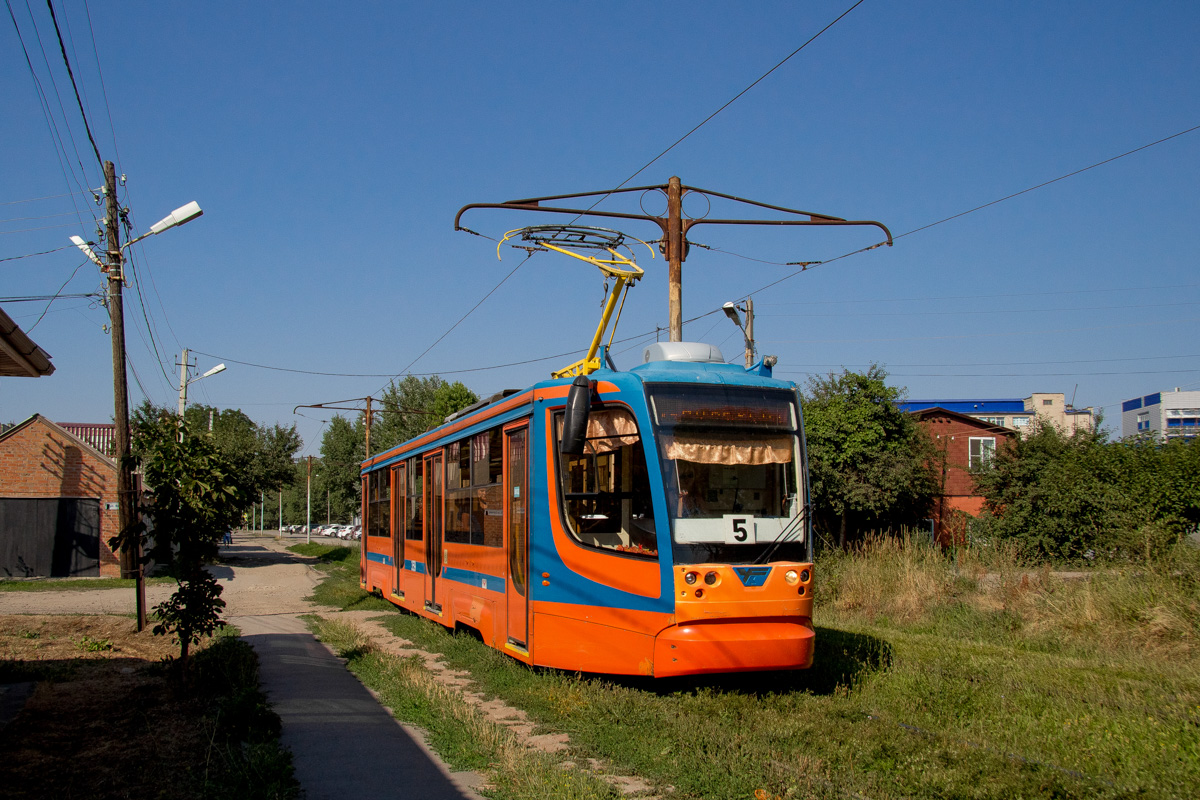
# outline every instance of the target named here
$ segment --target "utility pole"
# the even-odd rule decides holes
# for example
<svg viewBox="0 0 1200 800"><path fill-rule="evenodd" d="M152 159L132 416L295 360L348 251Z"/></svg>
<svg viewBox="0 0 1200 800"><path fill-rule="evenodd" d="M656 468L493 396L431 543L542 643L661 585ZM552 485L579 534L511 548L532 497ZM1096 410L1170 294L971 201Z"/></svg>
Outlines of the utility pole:
<svg viewBox="0 0 1200 800"><path fill-rule="evenodd" d="M682 311L681 307L682 287L682 265L685 255L683 251L684 233L682 223L682 185L678 176L672 176L668 181L667 192L668 216L666 230L666 252L669 268L669 342L682 342Z"/></svg>
<svg viewBox="0 0 1200 800"><path fill-rule="evenodd" d="M142 632L146 626L146 599L139 538L135 541L127 537L136 522L137 500L133 482L133 467L130 436L125 338L123 318L123 258L120 245L120 230L115 168L112 161L104 161L105 182L108 294L113 360L115 444L117 468L118 531L123 537L119 554L121 577L135 579L137 630Z"/></svg>
<svg viewBox="0 0 1200 800"><path fill-rule="evenodd" d="M311 544L311 492L312 462L313 456L309 455L307 458L307 501L306 524L306 541Z"/></svg>
<svg viewBox="0 0 1200 800"><path fill-rule="evenodd" d="M179 390L178 411L181 427L187 402L188 373L189 367L189 349L183 348L180 364L180 383Z"/></svg>
<svg viewBox="0 0 1200 800"><path fill-rule="evenodd" d="M372 397L368 396L366 399L365 420L365 457L370 459L371 451L371 445L370 441L372 421L373 417L372 412Z"/></svg>
<svg viewBox="0 0 1200 800"><path fill-rule="evenodd" d="M746 302L745 359L745 367L749 369L755 364L754 353L754 310L752 297L748 297Z"/></svg>

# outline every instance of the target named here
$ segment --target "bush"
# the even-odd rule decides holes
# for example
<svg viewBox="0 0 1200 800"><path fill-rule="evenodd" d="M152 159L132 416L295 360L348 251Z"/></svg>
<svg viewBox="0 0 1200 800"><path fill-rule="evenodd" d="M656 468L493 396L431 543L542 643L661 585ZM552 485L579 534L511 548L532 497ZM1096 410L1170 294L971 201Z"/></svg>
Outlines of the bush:
<svg viewBox="0 0 1200 800"><path fill-rule="evenodd" d="M972 473L986 501L986 512L970 526L971 535L976 542L1008 541L1016 544L1025 555L1038 560L1064 561L1149 562L1169 552L1200 522L1200 442L1172 441L1165 443L1143 438L1105 443L1098 435L1080 432L1068 438L1051 425L1040 425L1028 436L997 452L991 463Z"/></svg>

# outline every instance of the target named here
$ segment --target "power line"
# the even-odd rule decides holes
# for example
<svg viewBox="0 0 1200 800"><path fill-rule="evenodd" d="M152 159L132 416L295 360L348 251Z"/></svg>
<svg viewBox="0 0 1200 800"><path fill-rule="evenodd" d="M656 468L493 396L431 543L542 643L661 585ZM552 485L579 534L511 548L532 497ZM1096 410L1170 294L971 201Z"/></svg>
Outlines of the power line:
<svg viewBox="0 0 1200 800"><path fill-rule="evenodd" d="M867 311L859 313L805 313L783 314L757 314L756 317L789 318L841 318L862 316L879 317L918 317L972 315L989 315L1083 311L1150 309L1200 305L1200 301L1186 302L1105 306L1091 306L1048 308L986 309L974 309L898 312Z"/></svg>
<svg viewBox="0 0 1200 800"><path fill-rule="evenodd" d="M0 297L0 302L16 303L19 302L36 302L48 300L89 298L102 297L103 294L93 292L93 293L62 294L6 297Z"/></svg>
<svg viewBox="0 0 1200 800"><path fill-rule="evenodd" d="M93 194L89 189L76 192L71 192L48 196L18 200L6 201L0 201L0 206L20 204L67 197L72 197L76 195L89 194Z"/></svg>
<svg viewBox="0 0 1200 800"><path fill-rule="evenodd" d="M76 246L72 244L50 250L10 257L0 258L0 262L4 262L17 260L32 257L50 254L75 247Z"/></svg>
<svg viewBox="0 0 1200 800"><path fill-rule="evenodd" d="M1063 295L1108 293L1117 292L1123 293L1137 291L1177 290L1191 288L1200 288L1200 283L1151 286L1061 290L1040 292L1006 293L1001 294L932 296L916 297L874 298L840 300L788 301L775 302L767 301L755 304L761 307L809 305L861 304L870 303L943 301L954 300L982 300L1037 297Z"/></svg>
<svg viewBox="0 0 1200 800"><path fill-rule="evenodd" d="M65 66L72 85L84 126L98 163L103 169L103 161L91 131L87 116L66 50L53 5L52 0L47 0L47 5L54 27Z"/></svg>
<svg viewBox="0 0 1200 800"><path fill-rule="evenodd" d="M397 374L392 376L393 380L402 376L416 363L427 354L476 310L527 262L532 258L532 251L520 262L498 283L482 298L419 355ZM381 392L386 389L386 385L377 390Z"/></svg>
<svg viewBox="0 0 1200 800"><path fill-rule="evenodd" d="M623 187L672 150L782 66L861 4L865 0L858 0L852 6L802 44L732 98L713 112L619 184L614 189L598 198L587 210L593 209L614 191ZM473 307L456 322L432 344L394 377L400 377L469 316L506 281L532 257L532 250L524 260ZM493 239L470 230L466 231L484 238ZM580 214L572 222L579 219Z"/></svg>
<svg viewBox="0 0 1200 800"><path fill-rule="evenodd" d="M1118 160L1200 129L1200 124L1090 165L989 202L897 235L893 237L893 241L915 234L995 205ZM827 260L808 262L765 262L787 266L800 265L800 269L748 293L744 296L757 294L792 278L813 267L832 263L866 251L876 249L886 243L882 242L855 250ZM741 258L754 259L727 251L721 251Z"/></svg>
<svg viewBox="0 0 1200 800"><path fill-rule="evenodd" d="M1021 366L1043 366L1063 364L1089 364L1112 363L1131 361L1171 360L1176 359L1200 358L1200 354L1189 354L1187 355L1153 356L1141 356L1105 359L1078 359L1046 361L998 362L982 362L939 364L933 363L897 364L891 363L887 364L888 368L894 367L909 368L944 368L998 366L1002 367ZM825 368L836 369L848 366L861 367L867 367L871 364L811 364L807 366Z"/></svg>
<svg viewBox="0 0 1200 800"><path fill-rule="evenodd" d="M619 184L616 188L620 189L676 147L727 108L781 67L860 5L865 0L859 0L853 5L764 73L732 98L713 112ZM604 195L589 209L594 208L609 195Z"/></svg>
<svg viewBox="0 0 1200 800"><path fill-rule="evenodd" d="M26 332L32 332L46 315L54 301L62 296L62 292L66 287L74 278L82 267L91 262L86 259L79 264L55 294L51 296L45 308L42 313L34 323L28 328Z"/></svg>
<svg viewBox="0 0 1200 800"><path fill-rule="evenodd" d="M1200 321L1200 316L1182 319L1149 321L1098 326L1036 330L1024 330L984 333L978 333L930 336L861 338L857 339L815 339L793 340L771 339L759 341L777 344L817 344L891 342L902 341L928 341L979 338L995 338L1011 336L1040 335L1068 333L1166 325Z"/></svg>
<svg viewBox="0 0 1200 800"><path fill-rule="evenodd" d="M83 0L88 23L89 34L92 42L94 55L107 117L109 121L110 132L112 136L115 158L119 169L121 164L111 109L107 95L106 86L100 62L89 6L87 0Z"/></svg>
<svg viewBox="0 0 1200 800"><path fill-rule="evenodd" d="M23 35L12 8L10 0L5 0L8 11L23 52L30 75L33 81L54 150L60 169L69 188L71 181L74 180L79 191L59 196L65 196L84 193L86 189L80 184L77 176L68 169L64 159L69 163L61 135L58 130L57 123L51 111L48 97L35 70ZM53 86L53 72L50 75ZM34 22L35 33L37 30L35 20Z"/></svg>

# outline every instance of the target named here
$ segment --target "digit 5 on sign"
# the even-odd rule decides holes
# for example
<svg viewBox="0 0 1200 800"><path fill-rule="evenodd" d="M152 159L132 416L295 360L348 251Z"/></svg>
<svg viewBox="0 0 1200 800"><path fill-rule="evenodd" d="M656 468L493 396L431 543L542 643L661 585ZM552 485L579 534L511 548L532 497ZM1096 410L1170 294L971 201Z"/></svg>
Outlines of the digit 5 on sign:
<svg viewBox="0 0 1200 800"><path fill-rule="evenodd" d="M724 515L725 531L725 543L734 545L739 544L754 543L756 539L756 526L754 517L746 515Z"/></svg>

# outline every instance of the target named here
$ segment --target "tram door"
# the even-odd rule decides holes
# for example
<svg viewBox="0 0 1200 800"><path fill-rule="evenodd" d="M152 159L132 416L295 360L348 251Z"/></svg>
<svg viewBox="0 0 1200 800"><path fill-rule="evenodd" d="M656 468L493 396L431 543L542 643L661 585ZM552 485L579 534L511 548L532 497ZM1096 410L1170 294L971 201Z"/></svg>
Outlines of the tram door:
<svg viewBox="0 0 1200 800"><path fill-rule="evenodd" d="M393 594L403 596L404 592L403 578L404 550L407 514L406 504L408 492L406 465L402 463L392 468L392 492L393 506L391 518L392 522L393 558L394 570L393 580L394 586Z"/></svg>
<svg viewBox="0 0 1200 800"><path fill-rule="evenodd" d="M528 585L529 563L528 530L527 427L525 423L504 430L504 476L505 498L504 515L505 535L508 548L507 617L508 641L519 646L528 647Z"/></svg>
<svg viewBox="0 0 1200 800"><path fill-rule="evenodd" d="M425 458L424 466L425 474L425 607L432 611L441 612L441 605L437 591L442 565L444 494L443 456L440 451L435 454Z"/></svg>

